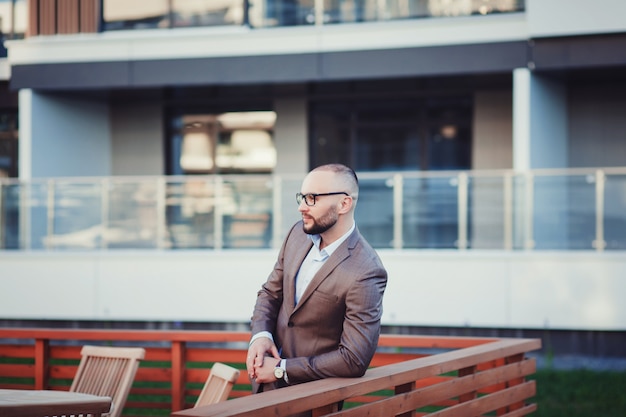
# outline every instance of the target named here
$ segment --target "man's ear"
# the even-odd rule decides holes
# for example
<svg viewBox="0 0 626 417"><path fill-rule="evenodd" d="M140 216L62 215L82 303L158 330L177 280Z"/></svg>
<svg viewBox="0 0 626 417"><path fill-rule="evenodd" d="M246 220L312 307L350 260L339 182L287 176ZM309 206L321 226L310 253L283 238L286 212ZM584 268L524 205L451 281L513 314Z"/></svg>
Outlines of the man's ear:
<svg viewBox="0 0 626 417"><path fill-rule="evenodd" d="M354 203L352 198L347 196L341 199L339 213L348 213L352 208Z"/></svg>

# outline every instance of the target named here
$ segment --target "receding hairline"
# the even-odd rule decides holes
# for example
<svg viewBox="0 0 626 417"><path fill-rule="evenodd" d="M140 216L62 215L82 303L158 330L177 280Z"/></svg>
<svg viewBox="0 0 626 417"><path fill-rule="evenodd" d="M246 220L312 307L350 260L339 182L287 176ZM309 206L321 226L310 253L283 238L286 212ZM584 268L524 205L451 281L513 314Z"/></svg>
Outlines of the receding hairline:
<svg viewBox="0 0 626 417"><path fill-rule="evenodd" d="M346 165L334 163L335 164L328 164L316 167L310 172L331 172L338 175L340 179L345 185L349 189L345 190L350 193L353 198L356 199L359 191L358 178L354 170L347 166Z"/></svg>

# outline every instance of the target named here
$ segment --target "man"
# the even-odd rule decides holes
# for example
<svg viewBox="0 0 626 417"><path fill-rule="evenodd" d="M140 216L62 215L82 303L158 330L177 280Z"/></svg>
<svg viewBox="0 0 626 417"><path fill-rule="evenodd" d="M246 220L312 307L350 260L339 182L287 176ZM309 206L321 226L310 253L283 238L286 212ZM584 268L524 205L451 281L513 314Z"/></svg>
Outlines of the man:
<svg viewBox="0 0 626 417"><path fill-rule="evenodd" d="M351 168L338 164L319 166L306 176L296 197L302 218L287 234L272 272L258 294L251 324L252 336L246 362L248 372L253 384L253 393L328 377L358 377L364 374L375 352L379 337L383 295L387 280L387 273L375 251L360 234L354 222L354 211L359 192L357 176Z"/></svg>

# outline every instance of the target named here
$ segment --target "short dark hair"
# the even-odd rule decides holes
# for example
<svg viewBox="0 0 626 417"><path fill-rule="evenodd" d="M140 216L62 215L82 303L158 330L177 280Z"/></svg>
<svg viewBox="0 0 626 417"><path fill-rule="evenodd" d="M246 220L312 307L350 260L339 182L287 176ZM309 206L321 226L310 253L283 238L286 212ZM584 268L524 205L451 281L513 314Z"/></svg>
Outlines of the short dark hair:
<svg viewBox="0 0 626 417"><path fill-rule="evenodd" d="M359 189L359 183L357 175L353 169L345 165L337 163L332 163L330 164L322 165L315 168L310 172L319 171L330 171L340 176L344 180L346 184L349 187L346 191L350 193L354 200L357 198Z"/></svg>

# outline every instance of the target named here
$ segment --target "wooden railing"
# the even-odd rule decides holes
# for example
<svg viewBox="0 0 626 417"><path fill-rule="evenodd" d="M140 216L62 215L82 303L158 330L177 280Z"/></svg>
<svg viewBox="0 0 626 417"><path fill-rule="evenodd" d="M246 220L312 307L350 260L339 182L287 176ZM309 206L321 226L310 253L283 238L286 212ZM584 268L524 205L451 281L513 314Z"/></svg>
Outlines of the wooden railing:
<svg viewBox="0 0 626 417"><path fill-rule="evenodd" d="M123 415L162 416L173 412L175 416L282 416L305 410L314 410L314 415L350 416L371 415L426 415L439 416L481 414L491 411L509 417L525 415L535 410L535 405L525 403L535 392L534 382L524 379L535 371L535 360L525 358L525 353L541 348L538 339L511 339L382 335L370 369L364 377L351 379L335 378L312 382L252 396L246 372L242 372L227 403L191 409L214 362L223 362L243 369L249 336L248 332L199 331L87 330L16 329L0 329L0 388L67 390L75 373L82 346L86 344L140 346L146 348L146 357L139 369ZM335 412L338 401L345 401L344 411Z"/></svg>

